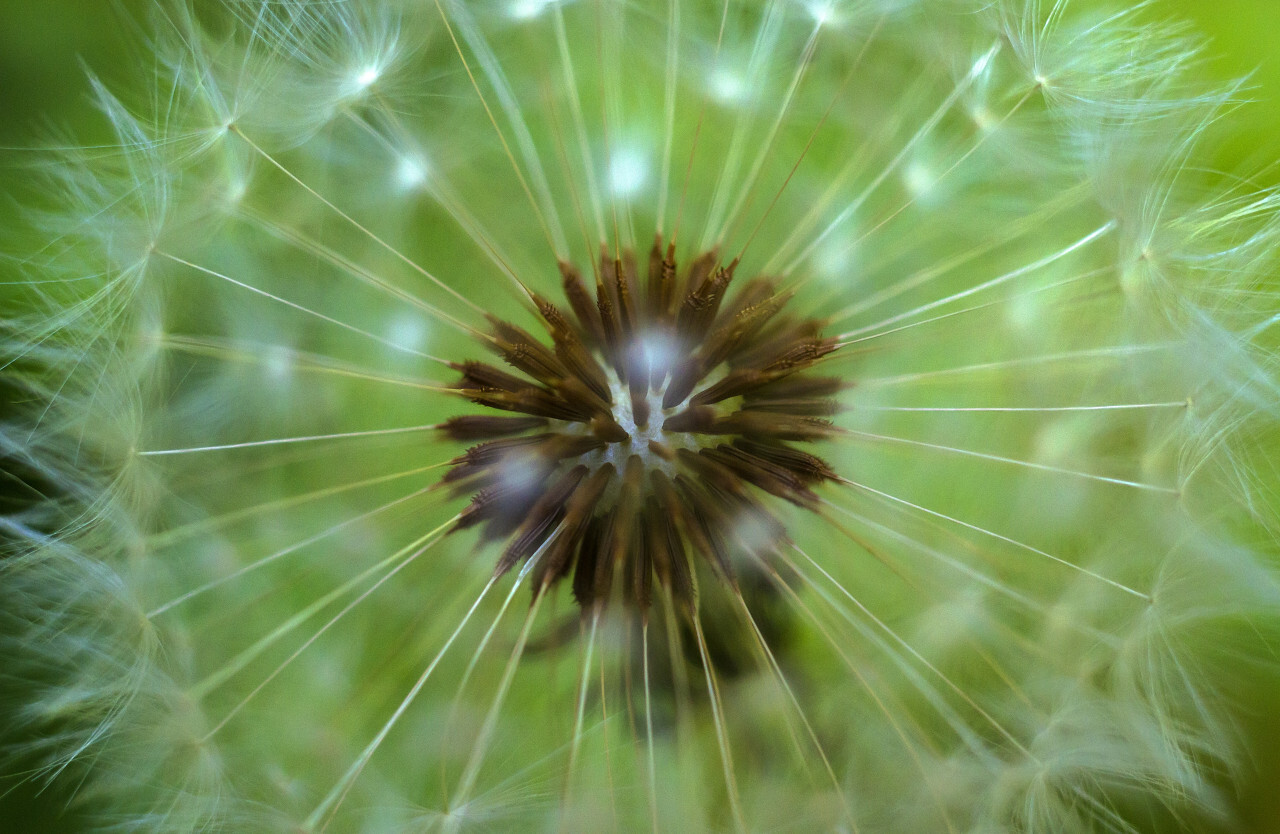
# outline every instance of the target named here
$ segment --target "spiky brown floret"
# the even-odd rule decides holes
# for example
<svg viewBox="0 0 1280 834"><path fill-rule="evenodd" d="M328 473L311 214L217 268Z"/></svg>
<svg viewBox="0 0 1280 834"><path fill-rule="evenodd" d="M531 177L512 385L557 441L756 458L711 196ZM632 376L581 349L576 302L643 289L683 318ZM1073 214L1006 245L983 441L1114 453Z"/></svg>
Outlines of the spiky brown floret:
<svg viewBox="0 0 1280 834"><path fill-rule="evenodd" d="M821 336L821 321L783 314L790 297L765 278L754 278L730 293L738 262L723 265L715 252L700 253L682 272L659 238L649 252L647 278L641 285L633 252L600 255L593 294L574 265L559 263L568 311L529 293L550 337L549 346L521 328L491 316L492 335L486 344L518 374L476 360L452 365L461 375L455 389L473 402L514 416L458 416L439 426L451 440L480 442L455 459L444 481L456 495L474 494L454 529L482 526L484 539L507 541L496 568L498 575L531 558L535 594L572 574L573 594L584 609L618 599L643 611L652 603L654 581L678 603L691 609L696 599L696 559L703 559L726 583L735 584L735 557L766 552L786 537L784 527L761 501L764 493L813 510L818 500L812 488L836 476L823 460L790 444L830 437L842 379L809 373L839 345Z"/></svg>

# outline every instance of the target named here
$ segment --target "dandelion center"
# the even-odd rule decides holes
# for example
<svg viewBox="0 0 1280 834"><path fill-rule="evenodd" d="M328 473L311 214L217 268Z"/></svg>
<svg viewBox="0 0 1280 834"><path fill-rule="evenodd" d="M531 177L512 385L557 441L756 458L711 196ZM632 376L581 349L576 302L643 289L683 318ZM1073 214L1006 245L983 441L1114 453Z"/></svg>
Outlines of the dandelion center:
<svg viewBox="0 0 1280 834"><path fill-rule="evenodd" d="M595 268L594 292L573 264L559 263L566 309L530 291L528 297L547 330L547 341L491 315L491 333L482 341L516 373L480 361L458 363L457 391L472 402L511 416L471 415L452 418L442 427L452 439L482 441L454 460L445 481L457 495L473 494L456 527L482 526L485 539L508 541L496 567L499 575L528 560L539 592L572 574L575 598L584 608L618 599L644 610L650 605L655 577L663 592L692 606L697 573L703 564L732 585L737 559L759 556L785 537L783 526L767 506L768 496L812 509L817 499L812 487L835 476L823 460L798 445L828 437L841 379L812 372L838 345L820 334L822 322L785 311L789 296L762 275L736 285L737 260L725 264L715 251L703 252L683 266L676 263L674 247L654 240L643 279L634 252L603 252Z"/></svg>

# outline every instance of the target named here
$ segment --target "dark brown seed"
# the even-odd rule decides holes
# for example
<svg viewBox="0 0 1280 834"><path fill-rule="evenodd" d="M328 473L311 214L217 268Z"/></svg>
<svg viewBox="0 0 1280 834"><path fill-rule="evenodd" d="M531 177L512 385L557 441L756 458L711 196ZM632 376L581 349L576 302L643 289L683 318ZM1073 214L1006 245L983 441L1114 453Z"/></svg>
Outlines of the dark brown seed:
<svg viewBox="0 0 1280 834"><path fill-rule="evenodd" d="M820 507L815 487L836 477L824 461L789 444L833 437L838 430L822 419L839 409L834 397L848 385L838 378L809 376L813 366L839 346L820 335L823 322L784 314L790 295L760 276L733 288L737 261L722 265L717 252L703 252L681 270L673 246L656 235L641 275L633 252L601 248L592 293L574 266L559 263L567 308L529 292L547 333L539 339L520 326L492 317L486 348L497 352L513 371L474 361L451 365L461 374L454 390L476 403L518 416L457 416L437 426L451 440L485 440L454 459L441 483L453 496L474 493L454 529L482 526L482 539L507 541L495 566L496 577L538 554L531 571L536 594L569 577L577 604L589 611L619 601L645 618L656 589L685 617L696 616L700 577L708 570L736 589L737 557L763 558L787 534L763 500L765 494L811 510ZM672 345L676 355L655 368L649 351L661 343ZM626 461L620 474L611 461Z"/></svg>
<svg viewBox="0 0 1280 834"><path fill-rule="evenodd" d="M562 277L562 284L566 298L578 321L581 328L580 332L585 342L598 346L603 343L603 329L593 300L578 270L570 264L560 261L559 266Z"/></svg>
<svg viewBox="0 0 1280 834"><path fill-rule="evenodd" d="M537 417L502 417L482 415L470 415L450 418L437 427L452 440L463 441L502 437L532 431L547 427L547 420Z"/></svg>
<svg viewBox="0 0 1280 834"><path fill-rule="evenodd" d="M577 487L587 475L587 467L579 465L570 470L551 486L532 506L517 530L516 536L505 550L495 569L495 576L501 576L516 564L532 555L549 536L554 534L557 525L565 515L565 505Z"/></svg>

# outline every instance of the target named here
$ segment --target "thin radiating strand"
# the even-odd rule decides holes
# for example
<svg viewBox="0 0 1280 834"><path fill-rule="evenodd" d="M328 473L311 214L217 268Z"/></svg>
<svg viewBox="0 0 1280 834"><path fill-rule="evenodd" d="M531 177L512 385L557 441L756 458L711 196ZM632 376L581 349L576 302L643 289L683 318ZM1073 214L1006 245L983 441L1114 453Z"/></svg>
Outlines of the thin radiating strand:
<svg viewBox="0 0 1280 834"><path fill-rule="evenodd" d="M989 406L967 407L927 406L912 407L906 406L893 406L859 405L856 410L891 412L921 412L944 413L968 412L1027 413L1110 411L1159 409L1185 409L1190 405L1188 400L1141 403L1123 403L1067 406Z"/></svg>
<svg viewBox="0 0 1280 834"><path fill-rule="evenodd" d="M1145 601L1151 601L1149 595L1102 575L1035 547L979 526L922 506L858 482L842 478L840 482L848 486L871 493L893 502L906 506L934 517L966 528L1001 541L1042 557L1083 574Z"/></svg>
<svg viewBox="0 0 1280 834"><path fill-rule="evenodd" d="M576 702L575 717L570 746L569 756L562 793L566 806L571 794L573 781L583 730L588 683L601 612L598 605L592 614L590 627L584 649L584 654Z"/></svg>
<svg viewBox="0 0 1280 834"><path fill-rule="evenodd" d="M475 335L478 331L432 304L378 276L368 269L357 264L330 247L299 231L288 227L253 209L242 206L238 211L245 220L255 223L272 236L327 262L336 268L394 298L407 303L467 335Z"/></svg>
<svg viewBox="0 0 1280 834"><path fill-rule="evenodd" d="M662 161L659 180L659 190L655 215L657 232L661 233L665 226L666 205L670 186L669 182L673 147L676 104L676 85L679 55L678 46L680 31L680 9L679 0L669 0L664 87L664 135Z"/></svg>
<svg viewBox="0 0 1280 834"><path fill-rule="evenodd" d="M454 0L447 0L457 13L455 21L489 81L514 132L521 154L533 180L533 185L542 201L542 207L547 217L550 234L554 241L552 248L558 258L567 254L568 247L543 164L520 107L520 102L513 92L497 57L481 30L470 17L466 4L460 4Z"/></svg>
<svg viewBox="0 0 1280 834"><path fill-rule="evenodd" d="M853 834L858 834L859 829L842 787L828 756L804 710L789 683L744 599L739 595L734 595L762 653L780 689L784 693L801 723L811 743L821 759L823 767L840 803L845 819L848 823Z"/></svg>
<svg viewBox="0 0 1280 834"><path fill-rule="evenodd" d="M743 179L738 196L728 211L725 227L730 231L717 239L718 245L727 237L732 237L733 231L753 202L760 172L772 151L782 124L791 107L798 89L809 69L824 22L818 18L805 44L786 91L781 98L776 114L765 136L759 138L760 148L747 174ZM842 83L833 98L837 100L844 87ZM861 52L852 61L855 67L860 62ZM864 44L864 49L869 39Z"/></svg>
<svg viewBox="0 0 1280 834"><path fill-rule="evenodd" d="M330 791L321 801L301 825L304 831L315 831L323 819L331 820L369 761L425 685L441 660L456 640L497 580L497 575L489 579L457 626L383 726ZM517 578L496 618L500 619L517 591L526 572L527 568Z"/></svg>
<svg viewBox="0 0 1280 834"><path fill-rule="evenodd" d="M723 231L721 222L729 197L729 183L736 179L737 174L746 141L747 123L751 121L751 114L744 108L737 114L727 148L721 147L721 163L698 247L699 251L709 251ZM753 42L746 73L747 83L764 84L763 78L772 50L776 47L784 17L783 9L777 0L770 0Z"/></svg>
<svg viewBox="0 0 1280 834"><path fill-rule="evenodd" d="M481 657L498 629L501 619L501 615L493 620L475 647L462 674L456 681L454 701L441 738L442 758L442 765L447 763L447 757L443 753L449 746L450 729L454 724L462 699L462 695L479 663ZM539 546L530 559L530 563L542 554L560 534L563 528L559 525L547 539ZM442 795L447 797L449 793L447 782L447 768L441 767ZM520 583L531 567L527 562L520 574L516 584Z"/></svg>
<svg viewBox="0 0 1280 834"><path fill-rule="evenodd" d="M1029 89L1012 107L1009 111L988 129L982 130L977 140L941 174L932 179L931 186L935 186L955 170L981 148L983 144L1019 110L1041 86L1037 84ZM911 198L902 203L899 207L877 222L841 249L837 257L847 253L855 248L917 202L914 193Z"/></svg>
<svg viewBox="0 0 1280 834"><path fill-rule="evenodd" d="M819 619L817 615L789 584L785 582L773 567L762 562L773 583L783 591L792 606L806 616L848 668L874 702L878 710L885 716L918 770L943 818L948 830L954 834L956 830L951 821L945 805L914 744L903 727L899 716L906 713L896 713L882 698L867 679L857 663L847 654L844 646Z"/></svg>
<svg viewBox="0 0 1280 834"><path fill-rule="evenodd" d="M487 228L467 209L455 190L440 170L433 170L426 180L427 188L433 199L444 208L458 225L487 256L507 279L513 282L522 295L529 292L510 265L511 258L503 251ZM389 129L398 135L402 144L398 146L364 118L351 113L351 119L394 156L400 155L401 146L411 147L415 144L396 111L380 100L378 112L382 115ZM479 332L471 329L471 334L475 336Z"/></svg>
<svg viewBox="0 0 1280 834"><path fill-rule="evenodd" d="M1090 480L1176 496L1181 494L1180 489L1120 478L1116 478L1083 471L988 453L974 450L917 440L850 429L841 429L848 435L876 441L896 443L948 453L956 454L988 461L1018 466L1044 472L1083 478Z"/></svg>
<svg viewBox="0 0 1280 834"><path fill-rule="evenodd" d="M468 806L482 765L487 755L505 699L524 651L534 621L545 594L546 587L545 583L537 593L526 615L520 632L509 658L478 736L473 746L472 752L453 797L448 800L450 813L443 827L446 832L456 832L462 823L461 811Z"/></svg>
<svg viewBox="0 0 1280 834"><path fill-rule="evenodd" d="M587 179L587 192L590 197L598 238L602 241L606 239L606 229L603 211L600 201L601 192L597 184L594 164L587 135L586 126L575 68L571 56L563 16L562 3L551 3L556 32L557 48L565 80L565 88L569 93L569 99L582 160L582 169Z"/></svg>
<svg viewBox="0 0 1280 834"><path fill-rule="evenodd" d="M730 745L726 730L719 690L715 680L699 616L695 613L692 619L711 707L730 807L736 829L740 832L749 831L742 812Z"/></svg>
<svg viewBox="0 0 1280 834"><path fill-rule="evenodd" d="M596 60L602 71L601 75L605 80L600 89L600 112L601 142L603 146L605 172L610 173L613 169L609 125L609 109L610 89L613 75L609 70L608 60L604 54L605 28L602 2L597 0L595 7ZM620 262L622 241L619 232L619 225L616 194L609 202L612 226L612 239L614 247L615 260Z"/></svg>
<svg viewBox="0 0 1280 834"><path fill-rule="evenodd" d="M343 439L385 436L419 432L439 428L439 424L424 424L415 426L315 435L275 438L226 444L155 450L143 450L136 453L140 456L164 456L251 448Z"/></svg>
<svg viewBox="0 0 1280 834"><path fill-rule="evenodd" d="M502 146L515 175L533 210L552 253L559 257L560 249L544 214L532 192L524 175L482 91L457 38L447 13L441 0L435 0L435 4L458 57L498 139Z"/></svg>
<svg viewBox="0 0 1280 834"><path fill-rule="evenodd" d="M1012 587L894 527L879 522L833 502L824 500L824 505L895 541L922 553L962 575L991 589L1040 617L1045 617L1047 608L1043 603L1016 590ZM981 559L985 555L981 549L950 527L929 519L922 519L909 515L914 505L890 502L878 494L871 494L876 501L918 523L924 524L959 543L962 547ZM1114 641L1109 635L1084 623L1071 622L1069 627L1099 644L1110 644ZM1024 650L1045 660L1049 660L1035 644L1015 636L1011 636ZM1001 625L998 621L991 619L994 624Z"/></svg>
<svg viewBox="0 0 1280 834"><path fill-rule="evenodd" d="M1016 219L1000 228L997 233L984 236L980 242L970 248L950 255L910 274L876 291L863 295L827 319L834 324L882 304L908 291L935 280L1028 234L1041 232L1046 224L1066 210L1079 207L1089 192L1079 186L1066 190L1031 214ZM839 288L835 288L829 298L829 304L834 304L841 294ZM869 265L865 270L874 274L877 265Z"/></svg>
<svg viewBox="0 0 1280 834"><path fill-rule="evenodd" d="M901 124L909 108L901 106L892 109L880 125L875 138L862 143L857 150L849 154L849 159L840 170L831 175L827 185L800 218L793 220L791 231L781 245L775 247L774 252L761 271L768 274L778 274L784 259L833 207L843 190L855 176L868 169L872 152L887 145ZM906 101L919 97L926 84L926 79L921 76L901 98Z"/></svg>
<svg viewBox="0 0 1280 834"><path fill-rule="evenodd" d="M844 348L965 315L991 309L998 306L1015 302L1067 286L1085 282L1108 273L1107 268L1098 268L989 301L912 322L839 342L839 347ZM1097 291L1091 291L1084 294L1061 300L1056 303L1065 310L1071 303L1083 303L1097 298ZM928 344L924 338L917 338L906 343L905 347L918 347ZM859 356L859 352L855 351L832 356Z"/></svg>
<svg viewBox="0 0 1280 834"><path fill-rule="evenodd" d="M373 340L387 347L441 364L446 367L450 367L450 362L384 338L365 330L261 289L237 280L225 274L162 251L157 250L156 254L202 273L221 279L239 287L331 324Z"/></svg>
<svg viewBox="0 0 1280 834"><path fill-rule="evenodd" d="M483 317L486 311L385 241L304 182L252 140L234 124L227 129L237 135L269 163L280 171L288 178L385 250L472 310Z"/></svg>
<svg viewBox="0 0 1280 834"><path fill-rule="evenodd" d="M608 794L610 801L610 808L613 819L613 830L621 830L617 804L617 791L614 784L613 765L613 759L609 739L609 735L606 731L602 736L605 760L605 769L608 786ZM609 719L607 689L607 679L604 652L600 652L599 665L600 675L599 679L600 689L601 727L607 726Z"/></svg>
<svg viewBox="0 0 1280 834"><path fill-rule="evenodd" d="M850 339L914 317L918 315L1005 283L1041 269L1081 249L1114 229L1116 225L1115 221L1109 221L1082 238L1069 245L1031 263L1010 271L981 283L941 298L891 316L873 324L847 331L837 338L843 340Z"/></svg>
<svg viewBox="0 0 1280 834"><path fill-rule="evenodd" d="M950 689L1022 754L1033 762L1037 761L1036 757L1001 723L939 669L882 620L873 613L843 585L802 549L793 543L789 547L798 553L879 628L927 669L938 677ZM804 575L792 561L784 557L791 568L800 576Z"/></svg>
<svg viewBox="0 0 1280 834"><path fill-rule="evenodd" d="M838 87L817 125L811 133L801 153L750 234L738 257L741 259L795 175L821 129L826 123L836 103L855 74L861 61L884 21L883 14L868 34L861 48L854 57L844 79ZM735 225L743 219L738 212L744 214L754 200L756 182L767 148L758 157L750 176L751 182L750 188L745 190L729 216L736 217ZM787 107L811 58L821 22L815 28L810 41L806 47L807 53L788 93ZM779 113L771 130L768 148L771 148L786 108ZM808 273L792 286L798 287L806 283L814 273Z"/></svg>
<svg viewBox="0 0 1280 834"><path fill-rule="evenodd" d="M203 519L156 533L148 541L149 547L156 548L166 546L196 534L265 513L296 506L335 495L416 475L451 465L446 461L422 466L316 490L238 509L221 515Z"/></svg>
<svg viewBox="0 0 1280 834"><path fill-rule="evenodd" d="M860 386L887 386L961 374L999 370L1015 367L1033 367L1043 364L1101 359L1117 359L1149 353L1165 352L1178 345L1174 343L1150 343L1152 344L1125 345L1077 350L1037 356L1022 357L884 377L865 377L858 380Z"/></svg>
<svg viewBox="0 0 1280 834"><path fill-rule="evenodd" d="M313 644L326 632L388 581L423 555L433 546L441 540L446 529L458 519L460 515L455 516L437 527L427 534L427 541L391 569L344 607L313 634L271 672L227 713L203 738L201 742L206 742L237 715L244 707L308 648Z"/></svg>
<svg viewBox="0 0 1280 834"><path fill-rule="evenodd" d="M148 619L152 619L181 604L197 596L245 575L332 535L356 523L367 519L429 492L434 487L426 486L373 509L346 519L320 532L278 550L262 558L241 567L231 573L205 583L157 607L146 614Z"/></svg>
<svg viewBox="0 0 1280 834"><path fill-rule="evenodd" d="M861 52L839 87L817 124L811 132L803 148L767 207L753 228L737 257L741 259L755 239L771 213L792 181L811 148L819 133L826 124L831 112L848 82L853 78L861 56ZM800 281L793 286L798 286L804 282Z"/></svg>
<svg viewBox="0 0 1280 834"><path fill-rule="evenodd" d="M678 237L683 218L685 204L692 175L693 166L702 132L707 104L705 97L700 103L682 183L680 196L677 206L676 218L670 235L671 244L674 245ZM712 59L712 72L718 71L721 49L729 11L729 0L724 0L717 37Z"/></svg>
<svg viewBox="0 0 1280 834"><path fill-rule="evenodd" d="M879 187L900 164L919 141L930 132L976 79L978 73L972 69L951 91L934 112L930 114L911 137L902 146L899 151L880 171L868 186L861 192L793 259L782 270L782 274L787 275L793 272L798 265L808 259L818 245L855 212ZM1001 48L996 43L975 65L975 69L981 64L990 60ZM790 238L779 250L778 258L783 251L789 251L793 246Z"/></svg>
<svg viewBox="0 0 1280 834"><path fill-rule="evenodd" d="M944 720L949 728L974 755L983 756L990 755L990 744L970 726L969 722L913 664L908 656L893 646L898 642L896 633L888 632L889 637L895 638L891 643L881 629L872 626L854 616L847 607L835 598L824 585L816 583L784 555L779 555L783 562L817 593L833 614L855 629L862 638L887 656L938 716ZM910 712L906 712L925 745L935 754L939 753L938 746L930 742L925 730L912 716ZM906 705L900 705L900 709L907 711Z"/></svg>
<svg viewBox="0 0 1280 834"><path fill-rule="evenodd" d="M551 82L549 78L545 81L543 97L549 114L549 119L555 138L555 142L564 180L567 186L584 247L583 252L592 252L594 248L583 207L579 184L575 176L567 145L560 123L560 110L551 91ZM598 258L588 258L597 282L601 278ZM590 195L593 202L597 201L596 195Z"/></svg>
<svg viewBox="0 0 1280 834"><path fill-rule="evenodd" d="M244 343L225 339L176 335L154 338L152 343L165 349L227 361L264 365L272 359L263 352L287 356L293 364L292 368L300 371L329 374L367 381L458 396L459 390L429 379L379 374L336 358L297 350L280 345L254 345L257 350L251 351L239 346Z"/></svg>
<svg viewBox="0 0 1280 834"><path fill-rule="evenodd" d="M365 580L389 566L401 561L405 562L413 560L416 551L438 534L440 527L413 541L352 577L296 613L277 627L191 687L187 693L194 699L200 700L230 679L274 644L300 626L321 610L346 594Z"/></svg>
<svg viewBox="0 0 1280 834"><path fill-rule="evenodd" d="M653 833L655 834L659 831L657 796L656 757L654 743L648 645L649 623L646 615L642 627L642 648L643 678L645 701L646 756L649 808Z"/></svg>

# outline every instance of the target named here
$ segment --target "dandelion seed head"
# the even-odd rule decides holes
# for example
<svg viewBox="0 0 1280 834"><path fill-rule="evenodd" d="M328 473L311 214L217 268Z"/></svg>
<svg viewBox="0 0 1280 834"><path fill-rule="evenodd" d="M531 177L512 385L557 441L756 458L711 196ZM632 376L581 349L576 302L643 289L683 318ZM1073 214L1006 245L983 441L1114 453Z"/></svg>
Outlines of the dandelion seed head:
<svg viewBox="0 0 1280 834"><path fill-rule="evenodd" d="M1196 143L1225 123L1231 91L1206 91L1194 44L1135 10L1106 15L1060 3L984 2L959 14L897 1L700 7L686 3L317 4L231 0L219 7L167 6L134 89L93 86L117 146L63 150L39 165L14 315L4 315L5 391L20 412L0 422L0 453L21 495L0 517L16 548L0 565L0 639L41 771L101 798L109 826L144 829L364 830L466 826L598 830L1196 830L1224 819L1248 788L1251 717L1274 707L1278 594L1265 544L1275 529L1275 376L1275 195L1215 179Z"/></svg>
<svg viewBox="0 0 1280 834"><path fill-rule="evenodd" d="M752 493L752 487L803 507L817 506L811 487L835 477L823 461L791 444L832 435L825 398L842 385L838 379L807 376L806 371L838 347L819 335L819 321L777 319L785 303L768 280L758 279L730 294L738 262L720 264L714 252L704 252L682 268L658 238L648 256L648 278L641 280L633 253L600 256L594 306L579 271L561 263L568 313L545 299L534 298L553 343L549 347L515 325L493 318L494 350L523 377L475 361L455 366L463 375L456 388L475 404L528 416L454 418L441 427L453 439L490 438L452 461L457 493L478 488L456 529L483 523L489 536L513 534L499 561L499 575L551 548L550 566L537 565L535 593L541 593L572 571L575 598L584 609L604 606L613 598L614 572L626 576L621 598L647 615L656 583L681 608L694 605L693 576L701 559L724 580L733 584L735 553L755 554L780 540L781 525ZM514 488L500 472L509 458L520 463L532 483Z"/></svg>

